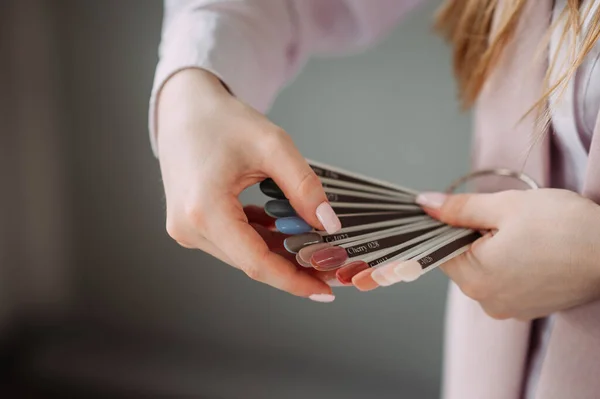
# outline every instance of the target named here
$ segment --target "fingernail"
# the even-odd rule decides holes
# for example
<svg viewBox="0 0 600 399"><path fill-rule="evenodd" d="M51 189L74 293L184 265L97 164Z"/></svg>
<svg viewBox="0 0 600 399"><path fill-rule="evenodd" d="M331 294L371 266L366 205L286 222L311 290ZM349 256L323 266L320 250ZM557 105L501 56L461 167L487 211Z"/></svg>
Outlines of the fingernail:
<svg viewBox="0 0 600 399"><path fill-rule="evenodd" d="M434 209L440 209L448 197L445 193L429 192L427 193L423 193L419 194L416 198L416 203L424 207Z"/></svg>
<svg viewBox="0 0 600 399"><path fill-rule="evenodd" d="M328 202L323 202L317 207L316 211L316 215L318 219L329 234L333 234L341 229L341 223L331 206Z"/></svg>
<svg viewBox="0 0 600 399"><path fill-rule="evenodd" d="M422 268L417 261L412 260L412 261L403 262L394 267L394 273L402 280L400 281L409 282L414 281L420 277L422 273Z"/></svg>
<svg viewBox="0 0 600 399"><path fill-rule="evenodd" d="M401 276L394 273L395 268L395 264L390 264L376 268L371 275L372 279L380 286L389 286L398 282L402 281Z"/></svg>
<svg viewBox="0 0 600 399"><path fill-rule="evenodd" d="M334 295L326 294L314 294L309 296L309 299L316 302L327 303L333 302L335 300L335 296Z"/></svg>
<svg viewBox="0 0 600 399"><path fill-rule="evenodd" d="M282 233L291 235L300 234L306 233L312 230L312 227L308 224L302 219L297 217L289 217L285 218L276 219L275 223L277 230Z"/></svg>

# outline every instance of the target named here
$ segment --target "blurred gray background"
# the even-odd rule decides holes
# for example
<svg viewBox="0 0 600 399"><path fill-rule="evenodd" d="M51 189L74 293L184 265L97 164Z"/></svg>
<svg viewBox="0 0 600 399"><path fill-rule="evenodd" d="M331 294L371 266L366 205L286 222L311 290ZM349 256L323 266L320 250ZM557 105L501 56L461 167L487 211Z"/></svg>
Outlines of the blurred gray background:
<svg viewBox="0 0 600 399"><path fill-rule="evenodd" d="M6 214L41 212L44 216L30 221L30 232L21 232L21 246L4 245L25 256L4 257L4 267L14 272L31 264L30 254L38 255L27 276L14 283L0 273L4 286L17 286L16 304L3 320L6 340L14 352L8 362L21 378L61 392L105 392L111 396L157 394L221 399L284 398L346 399L361 398L436 398L440 391L444 308L447 279L438 271L418 281L362 294L352 288L337 288L335 303L326 305L296 298L249 280L243 274L199 252L182 249L169 239L164 228L164 202L158 165L150 150L147 129L147 107L157 54L162 14L161 0L7 0L0 9L19 34L3 34L9 66L0 83L25 97L20 113L5 112L6 120L42 120L36 127L17 123L0 134L26 159L6 169L8 186L14 205ZM469 168L470 115L458 113L448 48L431 31L435 1L410 15L390 36L368 52L350 57L312 60L298 78L282 92L269 116L291 134L304 156L418 189L440 189ZM244 202L263 204L266 199L254 188L243 195ZM51 84L42 90L23 67L39 78L40 72ZM27 57L38 54L35 45L45 49L43 60L27 64ZM38 193L21 188L23 179L35 187L46 184ZM43 292L37 301L28 301L34 289ZM13 105L13 99L5 89L3 104ZM10 45L10 40L26 40L26 46ZM42 200L21 202L29 195ZM50 105L54 116L45 122ZM32 239L40 228L45 234Z"/></svg>

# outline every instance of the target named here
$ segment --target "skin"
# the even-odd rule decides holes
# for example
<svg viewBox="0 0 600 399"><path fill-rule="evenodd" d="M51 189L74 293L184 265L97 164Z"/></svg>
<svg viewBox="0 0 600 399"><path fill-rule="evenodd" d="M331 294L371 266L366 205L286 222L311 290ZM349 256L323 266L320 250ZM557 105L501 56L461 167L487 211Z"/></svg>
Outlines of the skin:
<svg viewBox="0 0 600 399"><path fill-rule="evenodd" d="M307 297L313 294L331 294L331 289L325 282L330 276L299 267L281 245L285 236L273 231L272 220L259 208L243 208L237 197L243 190L267 177L272 177L283 190L300 216L317 229L323 229L315 215L315 210L326 198L318 178L306 163L287 134L259 113L234 98L214 76L207 72L189 69L178 73L165 84L158 102L158 150L167 204L166 228L170 236L184 247L200 249L243 271L252 278L295 295ZM474 244L468 252L446 263L441 267L466 295L477 301L490 316L499 319L514 318L528 320L585 303L600 297L600 246L596 243L600 232L600 206L576 194L565 190L544 189L532 191L510 191L494 194L457 195L446 198L442 205L425 207L432 216L452 225L492 231Z"/></svg>
<svg viewBox="0 0 600 399"><path fill-rule="evenodd" d="M529 320L587 303L600 297L600 206L573 192L555 189L541 189L525 191L508 191L492 194L463 194L446 197L440 206L426 207L427 212L432 216L451 225L490 232L474 243L469 251L445 263L441 268L467 296L479 302L485 312L493 318Z"/></svg>
<svg viewBox="0 0 600 399"><path fill-rule="evenodd" d="M269 229L264 219L267 215L258 214L256 209L245 212L237 196L245 189L270 176L278 184L300 216L315 228L324 229L315 215L316 208L326 200L320 181L296 148L287 133L259 113L232 96L214 75L200 69L187 69L176 74L167 81L159 96L157 108L158 153L166 198L166 228L169 235L182 246L202 250L241 270L254 279L303 298L315 294L331 294L331 288L317 275L297 266L292 259L273 242L285 238Z"/></svg>

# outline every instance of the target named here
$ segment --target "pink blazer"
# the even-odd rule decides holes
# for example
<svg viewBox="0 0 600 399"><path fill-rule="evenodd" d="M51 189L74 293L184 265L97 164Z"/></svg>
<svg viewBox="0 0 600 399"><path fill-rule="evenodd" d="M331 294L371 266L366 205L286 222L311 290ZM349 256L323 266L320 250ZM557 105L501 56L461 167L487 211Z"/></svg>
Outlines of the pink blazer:
<svg viewBox="0 0 600 399"><path fill-rule="evenodd" d="M279 89L289 81L312 53L328 53L360 49L384 34L420 0L237 0L166 0L166 11L160 54L150 106L150 127L152 143L155 149L154 124L154 103L163 83L177 70L193 67L205 68L219 76L237 96L260 111L266 111ZM553 0L529 0L515 38L505 51L499 65L486 85L476 107L473 158L473 168L502 167L520 170L534 136L534 120L531 116L520 122L522 116L541 94L542 81L548 66L547 55L542 52L535 62L530 62L549 26ZM516 399L521 396L531 323L513 321L497 321L488 317L477 303L464 296L455 286L451 286L448 304L445 364L444 395L445 399ZM600 398L600 301L556 314L536 393L539 399ZM584 195L600 203L600 121L592 142ZM549 144L546 136L530 152L525 171L543 185L548 185L549 165ZM496 190L498 186L481 188ZM501 6L507 0L498 0Z"/></svg>
<svg viewBox="0 0 600 399"><path fill-rule="evenodd" d="M532 64L531 57L538 49L549 27L553 1L549 0L529 1L515 38L503 56L500 64L485 87L476 107L473 164L473 168L503 167L521 169L527 151L535 140L534 117L529 117L519 123L520 119L541 94L543 78L548 66L547 54L542 53ZM531 323L511 320L505 321L493 320L485 314L477 303L464 296L453 284L450 290L447 314L447 327L444 375L444 395L446 399L515 399L520 397L525 370ZM600 301L556 314L535 395L538 399L600 399ZM600 117L595 126L583 195L600 204ZM549 142L547 134L533 149L524 170L542 185L547 185L549 178Z"/></svg>

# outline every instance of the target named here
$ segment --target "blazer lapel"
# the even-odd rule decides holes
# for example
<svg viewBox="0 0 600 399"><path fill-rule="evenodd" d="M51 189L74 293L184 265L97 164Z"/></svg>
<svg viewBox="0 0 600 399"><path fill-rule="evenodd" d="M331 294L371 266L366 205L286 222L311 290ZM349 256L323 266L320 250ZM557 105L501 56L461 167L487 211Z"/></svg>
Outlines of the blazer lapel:
<svg viewBox="0 0 600 399"><path fill-rule="evenodd" d="M543 399L559 399L568 397L587 398L597 398L600 391L600 379L598 373L600 354L600 301L596 301L567 311L560 312L555 315L550 337L536 392L536 398ZM596 122L589 154L586 176L582 195L600 204L600 112Z"/></svg>
<svg viewBox="0 0 600 399"><path fill-rule="evenodd" d="M504 50L499 63L488 80L478 100L474 121L475 132L473 152L473 165L475 169L504 168L523 170L543 186L548 185L549 165L549 139L545 133L536 143L536 119L534 113L522 119L529 108L543 95L543 79L548 67L547 50L534 60L533 54L538 54L550 24L552 0L527 1L514 37ZM444 395L449 399L470 398L503 399L520 397L526 366L529 343L530 323L512 320L504 321L493 320L485 314L477 303L467 298L453 286L448 307L448 338L446 351ZM509 181L488 179L477 186L478 191L497 191L501 189L514 188ZM500 6L507 3L500 0Z"/></svg>
<svg viewBox="0 0 600 399"><path fill-rule="evenodd" d="M586 174L586 177L582 194L586 197L591 199L600 205L600 112L597 117L594 131L590 148Z"/></svg>

